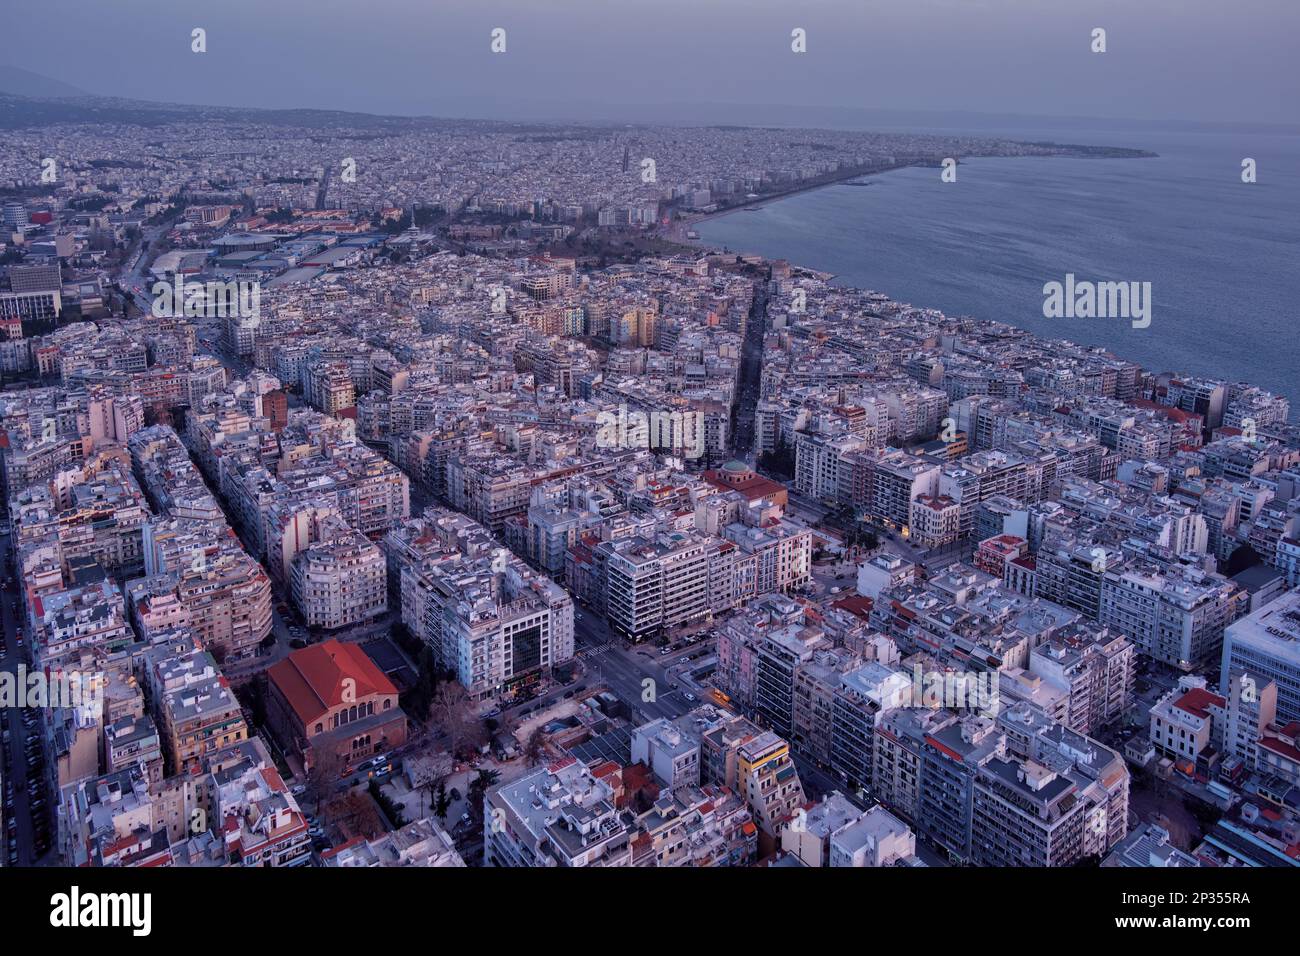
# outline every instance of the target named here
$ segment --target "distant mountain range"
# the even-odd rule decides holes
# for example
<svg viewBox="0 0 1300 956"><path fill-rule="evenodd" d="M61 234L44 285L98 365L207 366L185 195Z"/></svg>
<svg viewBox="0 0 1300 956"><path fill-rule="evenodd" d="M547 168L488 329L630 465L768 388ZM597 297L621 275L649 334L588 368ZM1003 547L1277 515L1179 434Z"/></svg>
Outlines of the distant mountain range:
<svg viewBox="0 0 1300 956"><path fill-rule="evenodd" d="M113 122L150 126L177 122L228 121L319 128L347 127L376 133L478 123L488 126L507 125L516 130L553 129L557 124L589 127L631 124L699 126L712 125L859 130L946 130L997 135L1006 130L1158 130L1210 129L1283 133L1300 133L1300 125L1060 117L1009 113L903 110L810 105L713 103L707 102L612 105L592 102L522 100L495 105L492 118L439 118L431 116L400 116L322 109L273 109L231 106L216 107L99 96L41 74L0 64L0 130L63 123ZM464 117L464 110L449 102L444 104L446 117Z"/></svg>
<svg viewBox="0 0 1300 956"><path fill-rule="evenodd" d="M0 92L16 96L40 98L81 97L88 95L86 91L43 75L0 63Z"/></svg>

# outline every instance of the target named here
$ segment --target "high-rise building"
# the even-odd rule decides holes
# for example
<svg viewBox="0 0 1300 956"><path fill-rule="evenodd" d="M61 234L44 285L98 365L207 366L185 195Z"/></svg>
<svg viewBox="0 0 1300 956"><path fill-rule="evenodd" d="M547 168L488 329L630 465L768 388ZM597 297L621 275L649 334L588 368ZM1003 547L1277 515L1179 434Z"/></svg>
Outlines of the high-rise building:
<svg viewBox="0 0 1300 956"><path fill-rule="evenodd" d="M1228 625L1224 632L1219 687L1228 687L1234 676L1243 672L1252 676L1261 687L1266 682L1275 682L1277 690L1277 719L1281 724L1300 719L1300 588L1290 592L1260 609Z"/></svg>

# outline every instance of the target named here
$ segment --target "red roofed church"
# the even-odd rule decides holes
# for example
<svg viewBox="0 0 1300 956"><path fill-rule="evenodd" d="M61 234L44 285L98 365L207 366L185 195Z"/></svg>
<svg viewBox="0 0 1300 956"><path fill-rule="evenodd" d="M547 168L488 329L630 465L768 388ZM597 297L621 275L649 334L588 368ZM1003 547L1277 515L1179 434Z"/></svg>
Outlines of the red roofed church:
<svg viewBox="0 0 1300 956"><path fill-rule="evenodd" d="M340 774L356 768L363 760L401 745L407 738L407 720L399 706L397 689L358 645L330 640L295 651L268 670L267 720L282 745L299 753L308 770L319 762L338 765Z"/></svg>

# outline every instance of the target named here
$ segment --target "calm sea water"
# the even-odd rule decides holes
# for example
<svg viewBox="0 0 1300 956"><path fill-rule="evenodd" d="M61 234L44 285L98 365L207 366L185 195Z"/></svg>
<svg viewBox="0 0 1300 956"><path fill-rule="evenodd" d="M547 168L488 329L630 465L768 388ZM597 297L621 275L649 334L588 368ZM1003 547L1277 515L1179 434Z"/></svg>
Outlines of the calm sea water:
<svg viewBox="0 0 1300 956"><path fill-rule="evenodd" d="M703 241L836 273L838 283L874 289L915 305L1003 321L1045 336L1101 346L1150 368L1250 382L1287 396L1300 413L1300 137L1226 133L999 130L996 134L1018 139L1125 146L1157 151L1159 158L1125 159L1028 158L971 160L960 165L956 183L941 183L938 169L906 169L867 178L871 186L836 185L702 223L697 228ZM1044 318L1042 285L1073 272L1078 280L1152 282L1152 322L1147 329L1134 329L1126 318ZM1251 186L1240 182L1243 157L1258 161L1258 181Z"/></svg>

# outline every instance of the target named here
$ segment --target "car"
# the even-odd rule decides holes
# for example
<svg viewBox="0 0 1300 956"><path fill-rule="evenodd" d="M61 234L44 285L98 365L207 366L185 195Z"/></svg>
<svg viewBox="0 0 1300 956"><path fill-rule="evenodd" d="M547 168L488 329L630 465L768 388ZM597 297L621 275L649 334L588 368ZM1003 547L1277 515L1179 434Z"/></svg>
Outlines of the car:
<svg viewBox="0 0 1300 956"><path fill-rule="evenodd" d="M471 819L470 813L466 812L462 814L461 820L465 823L469 823Z"/></svg>
<svg viewBox="0 0 1300 956"><path fill-rule="evenodd" d="M461 798L461 794L457 787L452 787L449 792L450 797L454 801L459 801Z"/></svg>
<svg viewBox="0 0 1300 956"><path fill-rule="evenodd" d="M574 691L570 690L563 695L564 699L571 699L574 695Z"/></svg>

